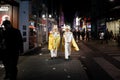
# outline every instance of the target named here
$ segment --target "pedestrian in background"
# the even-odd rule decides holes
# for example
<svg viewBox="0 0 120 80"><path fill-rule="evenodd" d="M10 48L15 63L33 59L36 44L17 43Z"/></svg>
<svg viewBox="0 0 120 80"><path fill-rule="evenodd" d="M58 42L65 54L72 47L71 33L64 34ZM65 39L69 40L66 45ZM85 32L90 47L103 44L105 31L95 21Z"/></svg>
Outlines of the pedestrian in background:
<svg viewBox="0 0 120 80"><path fill-rule="evenodd" d="M103 44L104 38L104 32L102 31L99 33L100 43Z"/></svg>
<svg viewBox="0 0 120 80"><path fill-rule="evenodd" d="M18 73L17 65L19 57L19 54L22 53L23 53L23 43L22 36L19 30L14 28L9 20L5 20L5 22L4 20L2 26L4 26L3 36L4 40L4 44L5 48L3 52L3 56L2 61L5 68L5 75L4 80L17 80L17 71Z"/></svg>
<svg viewBox="0 0 120 80"><path fill-rule="evenodd" d="M110 33L109 33L108 29L106 29L104 35L104 39L107 44L108 44L109 36L110 38Z"/></svg>
<svg viewBox="0 0 120 80"><path fill-rule="evenodd" d="M73 31L73 35L76 42L77 40L77 33L76 29L73 29L72 33Z"/></svg>
<svg viewBox="0 0 120 80"><path fill-rule="evenodd" d="M83 42L85 38L85 29L84 27L81 33L82 38Z"/></svg>
<svg viewBox="0 0 120 80"><path fill-rule="evenodd" d="M66 60L70 59L71 51L72 50L71 47L72 47L76 50L78 51L79 49L77 44L73 36L73 34L70 30L70 26L68 25L65 26L65 31L63 35L63 39L62 43L64 46L65 56L65 60Z"/></svg>
<svg viewBox="0 0 120 80"><path fill-rule="evenodd" d="M79 28L77 31L77 42L80 42L80 36L81 34Z"/></svg>
<svg viewBox="0 0 120 80"><path fill-rule="evenodd" d="M52 29L52 31L50 31L48 45L48 49L50 50L51 58L51 59L56 58L57 58L57 52L59 47L60 41L60 33L59 33L57 25L54 25Z"/></svg>
<svg viewBox="0 0 120 80"><path fill-rule="evenodd" d="M86 33L86 40L89 41L89 32L87 28Z"/></svg>

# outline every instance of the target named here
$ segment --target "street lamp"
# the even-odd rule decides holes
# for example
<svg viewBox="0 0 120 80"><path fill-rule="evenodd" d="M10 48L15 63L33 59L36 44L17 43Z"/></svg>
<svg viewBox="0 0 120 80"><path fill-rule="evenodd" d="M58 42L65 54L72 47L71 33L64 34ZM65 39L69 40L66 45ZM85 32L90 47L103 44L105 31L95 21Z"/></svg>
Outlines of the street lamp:
<svg viewBox="0 0 120 80"><path fill-rule="evenodd" d="M53 15L49 14L49 18L52 18L52 16Z"/></svg>
<svg viewBox="0 0 120 80"><path fill-rule="evenodd" d="M45 18L45 14L44 15L43 13L42 18Z"/></svg>

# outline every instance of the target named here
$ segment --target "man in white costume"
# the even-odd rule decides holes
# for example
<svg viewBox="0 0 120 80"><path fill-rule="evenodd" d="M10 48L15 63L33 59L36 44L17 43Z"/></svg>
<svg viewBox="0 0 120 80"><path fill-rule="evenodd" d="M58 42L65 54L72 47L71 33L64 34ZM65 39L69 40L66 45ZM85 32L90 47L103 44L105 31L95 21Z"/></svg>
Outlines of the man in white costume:
<svg viewBox="0 0 120 80"><path fill-rule="evenodd" d="M49 41L48 48L50 51L51 55L51 59L56 58L57 57L57 53L60 42L60 33L59 33L57 25L54 25L52 30L49 35Z"/></svg>
<svg viewBox="0 0 120 80"><path fill-rule="evenodd" d="M65 53L65 59L69 59L69 58L71 54L71 43L73 38L73 34L70 30L70 26L68 25L66 25L64 34L63 35L64 41Z"/></svg>

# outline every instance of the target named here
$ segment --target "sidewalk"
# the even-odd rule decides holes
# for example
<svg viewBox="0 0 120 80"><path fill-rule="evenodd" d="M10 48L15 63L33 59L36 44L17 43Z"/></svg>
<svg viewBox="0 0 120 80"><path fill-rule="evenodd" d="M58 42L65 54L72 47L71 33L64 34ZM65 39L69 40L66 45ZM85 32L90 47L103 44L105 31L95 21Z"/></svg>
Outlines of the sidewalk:
<svg viewBox="0 0 120 80"><path fill-rule="evenodd" d="M64 60L64 53L59 52L58 54L60 54L58 58L56 59L51 60L50 57L49 51L47 47L47 45L45 45L45 46L41 48L41 53L38 54L40 55L35 55L31 56L25 60L19 65L19 69L18 80L35 80L33 79L38 80L50 80L48 79L55 80L88 80L88 78L79 59L79 54L80 56L79 52L77 52L72 55L71 56L72 59L68 61Z"/></svg>
<svg viewBox="0 0 120 80"><path fill-rule="evenodd" d="M27 57L25 56L35 55L41 52L41 47L37 47L33 49L32 49L25 53L21 55L20 55L18 64L22 62L24 59L25 58ZM4 74L4 67L2 63L2 61L0 61L0 80L2 80L2 78Z"/></svg>
<svg viewBox="0 0 120 80"><path fill-rule="evenodd" d="M119 47L117 42L113 40L109 40L108 43L108 44L104 41L102 45L100 42L100 40L92 40L88 41L83 41L83 42L85 45L93 47L93 48L103 52L106 53L114 52L117 53L120 51L120 47Z"/></svg>

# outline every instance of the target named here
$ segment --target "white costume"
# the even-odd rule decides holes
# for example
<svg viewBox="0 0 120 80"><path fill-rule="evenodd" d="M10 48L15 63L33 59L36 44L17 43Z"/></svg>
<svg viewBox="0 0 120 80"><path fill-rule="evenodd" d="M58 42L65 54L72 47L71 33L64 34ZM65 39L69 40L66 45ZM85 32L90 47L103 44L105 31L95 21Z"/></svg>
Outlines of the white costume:
<svg viewBox="0 0 120 80"><path fill-rule="evenodd" d="M73 38L73 34L74 33L70 32L70 27L69 26L65 26L67 27L65 28L69 30L67 32L66 29L63 35L64 39L65 44L64 42L65 46L64 45L65 48L65 59L69 59L69 57L71 54L71 43Z"/></svg>
<svg viewBox="0 0 120 80"><path fill-rule="evenodd" d="M73 36L72 32L66 32L64 33L65 45L65 59L68 59L71 54L71 43Z"/></svg>

